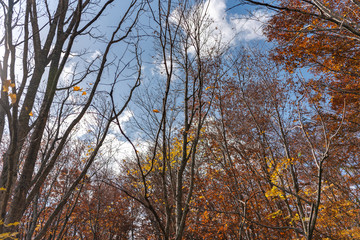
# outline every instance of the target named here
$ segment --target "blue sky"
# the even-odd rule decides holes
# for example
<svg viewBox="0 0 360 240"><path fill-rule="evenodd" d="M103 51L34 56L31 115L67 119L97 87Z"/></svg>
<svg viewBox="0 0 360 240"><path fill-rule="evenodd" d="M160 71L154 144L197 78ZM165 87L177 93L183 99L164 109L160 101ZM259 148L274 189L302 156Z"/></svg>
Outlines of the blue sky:
<svg viewBox="0 0 360 240"><path fill-rule="evenodd" d="M207 0L203 5L208 7L208 15L214 22L209 28L214 35L220 35L224 44L229 44L233 46L249 44L255 42L264 42L265 38L262 34L262 25L266 22L270 15L263 10L243 6L237 7L228 11L228 8L234 5L238 1L234 0ZM149 37L150 38L143 38L140 46L143 51L142 60L143 58L143 68L144 72L143 81L152 81L152 79L161 77L162 68L161 63L154 60L153 56L156 55L154 48L157 43ZM156 27L148 18L148 14L144 13L141 24L146 24L141 28L147 30L147 33L152 34L151 29ZM123 47L113 51L122 56ZM118 6L114 6L112 10L113 17L117 15L116 13ZM126 88L122 87L118 87L119 91L126 93ZM131 54L126 58L131 59ZM105 23L109 23L108 19ZM211 40L207 42L211 44Z"/></svg>
<svg viewBox="0 0 360 240"><path fill-rule="evenodd" d="M238 7L227 11L227 9L235 4L237 0L206 0L203 6L208 6L208 11L209 17L215 22L209 27L215 38L220 35L224 44L237 45L245 44L256 41L265 41L261 33L261 26L267 20L269 16L266 12L246 7ZM120 103L123 98L127 96L129 88L133 82L136 69L136 64L133 62L127 65L130 61L134 59L133 48L128 48L127 43L121 43L114 46L112 50L112 57L116 58L114 65L110 67L104 74L104 80L101 89L108 90L114 77L115 64L120 63L120 68L123 67L126 69L119 78L119 83L116 89L117 99ZM101 55L105 48L106 44L106 39L101 37L95 41L88 36L83 36L76 42L72 51L73 56L69 61L65 68L60 85L65 86L71 81L71 74L77 71L82 71L83 61L90 61ZM93 34L110 36L114 28L128 7L130 0L114 1L111 7L106 10L105 14L94 27ZM145 38L144 36L140 45L142 51L143 69L143 82L151 81L155 78L161 78L161 66L151 57L155 55L154 48L156 43L151 37ZM127 41L135 43L137 33L143 34L145 29L147 34L152 34L151 28L155 26L149 17L148 13L145 12L141 19L141 28L132 32L132 37ZM85 90L91 87L90 83L94 79L91 77L78 85ZM130 111L126 112L122 119L124 123L130 120L132 116L131 111L136 112L135 108ZM85 98L75 92L73 101L78 101ZM0 57L3 55L4 49L0 47ZM83 53L87 53L81 56L81 59L75 56ZM84 133L82 127L80 127L80 133ZM125 144L123 141L118 139L119 143ZM33 116L36 117L36 109ZM213 43L210 38L209 44ZM101 6L104 1L100 1ZM77 63L78 69L75 68Z"/></svg>
<svg viewBox="0 0 360 240"><path fill-rule="evenodd" d="M216 0L208 0L203 4L208 7L208 15L214 21L209 28L215 38L221 35L221 40L225 45L240 46L254 43L265 42L265 38L262 34L262 26L270 16L267 12L253 8L238 7L228 11L228 8L236 1ZM161 61L157 61L152 57L157 54L154 50L157 44L153 38L143 38L140 46L143 51L142 60L143 58L143 85L138 89L141 96L145 88L150 89L149 94L153 94L155 98L153 107L161 110L161 97L158 96L157 87L161 85L161 81L163 69ZM113 139L112 143L116 145L122 145L123 152L127 152L131 151L130 146L121 138L109 135ZM135 104L132 104L130 110L132 113L127 112L127 117L124 119L124 126L128 126L125 122L132 119L132 114L144 116L146 112L137 111ZM149 29L157 27L150 20L149 22L145 13L141 24L150 24L144 27L150 34L154 33ZM123 86L132 82L130 81L118 87L120 96L127 93L127 88ZM132 131L134 139L141 134ZM154 120L159 115L150 111L150 114L153 114ZM144 143L137 139L137 144L141 145ZM214 42L208 39L208 45ZM118 49L120 55L122 49ZM149 105L152 102L148 101ZM130 130L127 131L130 135ZM129 54L128 59L131 58ZM147 116L151 119L153 117Z"/></svg>

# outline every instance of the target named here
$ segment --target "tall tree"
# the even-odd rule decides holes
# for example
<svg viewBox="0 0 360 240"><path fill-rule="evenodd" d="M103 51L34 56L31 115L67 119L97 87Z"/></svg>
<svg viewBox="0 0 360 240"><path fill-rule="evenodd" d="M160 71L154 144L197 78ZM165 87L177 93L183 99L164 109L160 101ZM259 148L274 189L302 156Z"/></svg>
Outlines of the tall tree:
<svg viewBox="0 0 360 240"><path fill-rule="evenodd" d="M306 88L293 89L289 76L283 75L280 66L268 59L266 55L249 50L240 52L239 56L229 62L231 71L219 81L216 88L215 113L208 127L211 131L206 132L208 147L207 176L203 177L204 182L213 186L211 190L207 189L201 193L207 201L196 204L203 210L202 219L217 219L219 214L225 215L228 230L221 233L223 237L235 236L247 239L257 238L262 239L273 237L294 238L302 237L309 239L329 236L327 230L316 226L317 219L323 214L322 205L329 202L324 194L331 184L327 182L334 176L332 167L337 160L338 140L341 123L334 124L331 119L324 117L324 110L320 110L318 104L311 101L311 97L307 98L305 94L309 94ZM356 208L356 204L351 203L351 209ZM347 226L351 226L353 222L347 222Z"/></svg>
<svg viewBox="0 0 360 240"><path fill-rule="evenodd" d="M307 1L303 0L289 1L278 1L278 4L272 3L265 1L241 0L240 3L248 3L266 7L275 11L268 23L266 23L265 33L270 41L274 41L278 44L274 50L274 59L285 64L290 72L303 67L307 68L320 79L313 83L323 94L325 86L330 93L332 98L332 105L337 111L341 112L344 99L345 97L349 107L348 110L348 120L358 128L359 124L359 109L358 100L360 95L358 81L360 71L358 53L360 41L359 17L360 7L359 1L350 0L342 1L333 0L323 1L315 0Z"/></svg>
<svg viewBox="0 0 360 240"><path fill-rule="evenodd" d="M76 127L91 109L97 96L100 83L104 81L104 72L109 63L113 46L124 41L130 34L137 22L142 8L142 3L136 0L129 2L123 14L119 16L112 32L102 40L96 31L104 14L110 6L116 6L113 0L103 2L93 1L58 1L54 2L44 1L1 1L2 13L0 19L3 25L0 38L1 49L5 49L0 64L2 92L0 102L0 142L4 150L1 154L0 199L0 220L4 223L0 227L0 233L16 232L16 225L21 219L31 202L41 193L41 189L57 164ZM84 163L80 173L69 186L50 215L43 228L34 239L40 239L46 232L92 164L106 136L112 118L123 111L109 113L93 140L93 150ZM81 61L83 50L79 44L86 37L94 41L101 40L106 42L103 51L93 59ZM71 60L76 60L75 71L65 76Z"/></svg>
<svg viewBox="0 0 360 240"><path fill-rule="evenodd" d="M187 220L190 213L190 206L194 197L195 181L196 174L202 154L199 150L203 126L211 104L211 97L205 97L204 91L208 87L213 85L217 80L217 75L213 75L220 59L221 53L215 42L208 43L209 26L211 22L207 12L207 5L205 1L158 1L155 8L151 5L151 14L156 23L154 40L156 41L156 58L160 67L160 79L159 88L153 89L154 80L148 90L141 95L139 101L144 112L143 116L152 120L141 122L140 127L149 126L149 147L144 157L140 155L134 143L135 160L128 172L128 179L132 179L127 188L123 187L124 191L141 203L147 211L147 215L153 224L155 233L165 239L182 239L185 235Z"/></svg>

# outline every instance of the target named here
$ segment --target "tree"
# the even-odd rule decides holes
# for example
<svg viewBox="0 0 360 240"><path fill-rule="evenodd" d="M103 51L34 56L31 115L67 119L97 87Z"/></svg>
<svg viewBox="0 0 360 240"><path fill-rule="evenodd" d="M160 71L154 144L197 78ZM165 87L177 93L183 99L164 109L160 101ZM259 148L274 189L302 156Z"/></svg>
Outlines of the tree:
<svg viewBox="0 0 360 240"><path fill-rule="evenodd" d="M280 66L268 60L265 55L248 50L242 52L233 60L229 61L231 71L219 81L216 89L215 112L208 128L213 130L206 132L208 144L208 175L203 180L212 186L211 190L206 189L202 194L208 200L203 205L205 217L223 214L229 219L226 225L232 227L224 233L247 239L256 238L263 239L273 237L277 239L281 236L285 238L304 238L308 239L332 236L327 228L331 222L327 218L321 227L316 225L317 219L325 214L323 206L333 201L327 197L327 190L334 187L329 184L333 177L339 177L333 171L333 167L337 161L340 140L338 138L341 124L325 116L325 109L321 109L317 103L312 101L312 95L305 86L296 87L289 76L282 75ZM338 208L342 212L356 209L356 203L352 202L348 210ZM354 223L350 221L345 224L349 227Z"/></svg>
<svg viewBox="0 0 360 240"><path fill-rule="evenodd" d="M2 223L0 233L16 232L16 226L21 220L31 202L41 194L41 190L48 177L52 175L56 165L71 139L75 129L90 111L96 112L96 100L99 90L99 84L105 80L104 73L105 69L110 69L111 49L129 37L138 20L143 6L141 2L136 0L130 2L123 14L118 19L113 31L105 38L98 34L98 25L101 18L114 1L110 0L102 3L95 1L59 1L51 4L47 1L16 1L10 0L6 3L1 0L2 12L0 19L3 24L0 40L1 47L4 51L0 65L2 87L0 105L0 141L3 149L1 153L2 169L0 180L0 210ZM105 119L93 139L92 152L87 156L82 168L62 196L41 230L34 239L40 239L62 209L94 161L103 143L113 118L121 114L128 102L129 98L121 110L114 113L105 111L98 115ZM86 57L84 49L78 47L85 37L94 42L105 41L102 53L89 60L81 61L82 57ZM67 75L65 70L69 65L74 64L74 72ZM137 87L139 78L135 76L135 84L131 92Z"/></svg>
<svg viewBox="0 0 360 240"><path fill-rule="evenodd" d="M265 33L269 40L279 43L274 50L274 59L286 65L287 69L290 72L303 67L307 68L314 74L320 77L320 79L311 83L314 87L319 89L320 94L324 94L326 87L330 94L332 99L332 107L341 113L344 99L346 99L348 107L348 114L347 120L353 124L358 130L359 98L359 88L357 80L359 76L359 63L358 54L360 31L358 26L359 20L360 5L359 1L348 0L346 1L319 1L315 0L309 1L302 0L292 1L280 1L277 5L259 1L245 0L240 3L248 3L263 6L275 11L275 13L270 19L265 28Z"/></svg>
<svg viewBox="0 0 360 240"><path fill-rule="evenodd" d="M128 185L118 187L143 205L147 217L152 223L154 234L165 239L182 239L186 234L186 225L194 195L196 174L203 154L199 152L203 125L206 120L211 103L211 97L205 97L204 91L210 89L217 80L216 75L212 75L217 69L222 49L218 48L215 42L210 45L207 36L211 21L208 16L205 1L169 1L165 3L158 1L156 7L150 5L152 16L156 23L155 36L157 54L155 57L161 67L161 76L158 88L154 89L154 80L147 90L140 94L139 104L144 112L141 116L151 121L142 121L138 118L139 128L145 130L150 142L146 152L141 154L139 149L133 144L135 157L127 162L128 169L127 173Z"/></svg>
<svg viewBox="0 0 360 240"><path fill-rule="evenodd" d="M334 206L337 212L347 212L346 216L352 216L351 209L356 208L357 202L358 182L359 171L342 169L356 169L358 158L354 155L358 150L359 140L358 136L359 128L358 118L359 114L358 59L359 31L358 24L359 20L358 15L360 6L358 1L280 1L276 4L260 1L240 1L263 7L276 11L266 26L265 33L269 39L277 43L276 47L273 51L273 58L281 64L285 64L288 72L293 72L297 69L308 68L315 78L309 81L302 79L316 94L312 94L312 102L319 106L322 116L328 120L328 129L336 129L335 125L343 119L342 131L338 133L335 147L336 151L331 152L343 161L330 160L327 165L328 171L325 176L332 182L331 192L336 195L337 200L331 199L328 194L325 203ZM325 228L327 232L335 238L358 237L354 233L358 231L358 226L350 220L343 223L342 229L348 229L343 231L334 226ZM348 202L351 208L347 210L343 207L339 207L341 201L344 207ZM325 223L330 224L326 216L321 225ZM346 117L342 112L346 105ZM334 111L327 111L331 107ZM352 187L346 185L347 181ZM339 186L344 183L344 188Z"/></svg>

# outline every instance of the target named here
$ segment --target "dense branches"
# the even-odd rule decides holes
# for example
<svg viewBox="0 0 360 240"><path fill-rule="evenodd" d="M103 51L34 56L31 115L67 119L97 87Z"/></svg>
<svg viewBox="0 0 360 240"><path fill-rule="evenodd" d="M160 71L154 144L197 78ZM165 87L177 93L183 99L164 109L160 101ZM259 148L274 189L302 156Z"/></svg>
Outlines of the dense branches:
<svg viewBox="0 0 360 240"><path fill-rule="evenodd" d="M45 239L327 239L359 239L359 179L359 74L358 53L360 34L358 25L359 1L336 1L300 0L275 2L243 0L236 6L255 5L273 11L263 32L274 45L270 51L251 42L242 46L219 28L211 14L215 5L208 1L144 1L132 0L127 2L67 0L61 1L1 1L0 58L1 97L0 102L0 238ZM303 69L309 70L310 74L301 74Z"/></svg>
<svg viewBox="0 0 360 240"><path fill-rule="evenodd" d="M58 164L61 155L71 139L74 129L89 111L97 94L100 82L104 81L103 73L108 64L109 53L113 45L122 41L128 36L138 19L141 8L141 3L134 1L130 2L128 8L120 18L109 38L101 55L83 63L82 69L78 73L75 68L71 79L66 80L64 73L74 55L73 51L85 51L76 47L77 39L81 39L84 35L93 36L92 32L103 13L114 1L106 1L102 5L88 1L60 1L50 4L46 1L41 2L31 1L15 1L9 0L7 4L2 1L3 17L0 18L4 24L1 43L5 50L0 65L2 88L1 94L0 129L0 135L4 150L1 154L2 163L0 203L1 209L2 231L15 230L10 227L3 227L19 222L29 205L39 194L44 183ZM57 206L48 218L46 223L35 239L40 239L54 219L59 213L93 162L106 136L112 117L110 113L95 139L92 153L87 159L80 173L63 195ZM83 94L77 105L73 99L78 92ZM90 76L94 81L89 82ZM70 111L73 116L70 120ZM88 18L89 13L92 17Z"/></svg>

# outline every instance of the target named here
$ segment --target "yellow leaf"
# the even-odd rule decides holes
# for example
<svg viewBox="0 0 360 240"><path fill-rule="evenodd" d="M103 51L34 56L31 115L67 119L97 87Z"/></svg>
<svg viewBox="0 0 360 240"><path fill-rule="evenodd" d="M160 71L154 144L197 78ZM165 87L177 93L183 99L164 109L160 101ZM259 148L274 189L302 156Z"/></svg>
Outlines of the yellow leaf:
<svg viewBox="0 0 360 240"><path fill-rule="evenodd" d="M11 103L14 104L16 103L16 94L14 93L10 93L9 96L11 99Z"/></svg>
<svg viewBox="0 0 360 240"><path fill-rule="evenodd" d="M3 86L3 90L4 92L8 92L9 90L10 85L11 87L11 80L5 80Z"/></svg>
<svg viewBox="0 0 360 240"><path fill-rule="evenodd" d="M15 226L19 225L21 223L19 222L13 222L15 223L10 223L6 225L6 227Z"/></svg>
<svg viewBox="0 0 360 240"><path fill-rule="evenodd" d="M15 87L15 83L11 83L10 85L13 89Z"/></svg>
<svg viewBox="0 0 360 240"><path fill-rule="evenodd" d="M32 110L29 114L29 116L33 116Z"/></svg>
<svg viewBox="0 0 360 240"><path fill-rule="evenodd" d="M6 188L2 188L4 187L0 188L0 191L6 191Z"/></svg>
<svg viewBox="0 0 360 240"><path fill-rule="evenodd" d="M85 90L82 94L82 95L86 95L87 94Z"/></svg>
<svg viewBox="0 0 360 240"><path fill-rule="evenodd" d="M159 113L159 110L155 109L153 109L153 112L158 113Z"/></svg>
<svg viewBox="0 0 360 240"><path fill-rule="evenodd" d="M80 91L82 89L78 86L74 86L73 89L75 91Z"/></svg>
<svg viewBox="0 0 360 240"><path fill-rule="evenodd" d="M272 213L267 216L268 219L273 218L275 218L279 216L282 212L283 211L279 210L277 211Z"/></svg>

